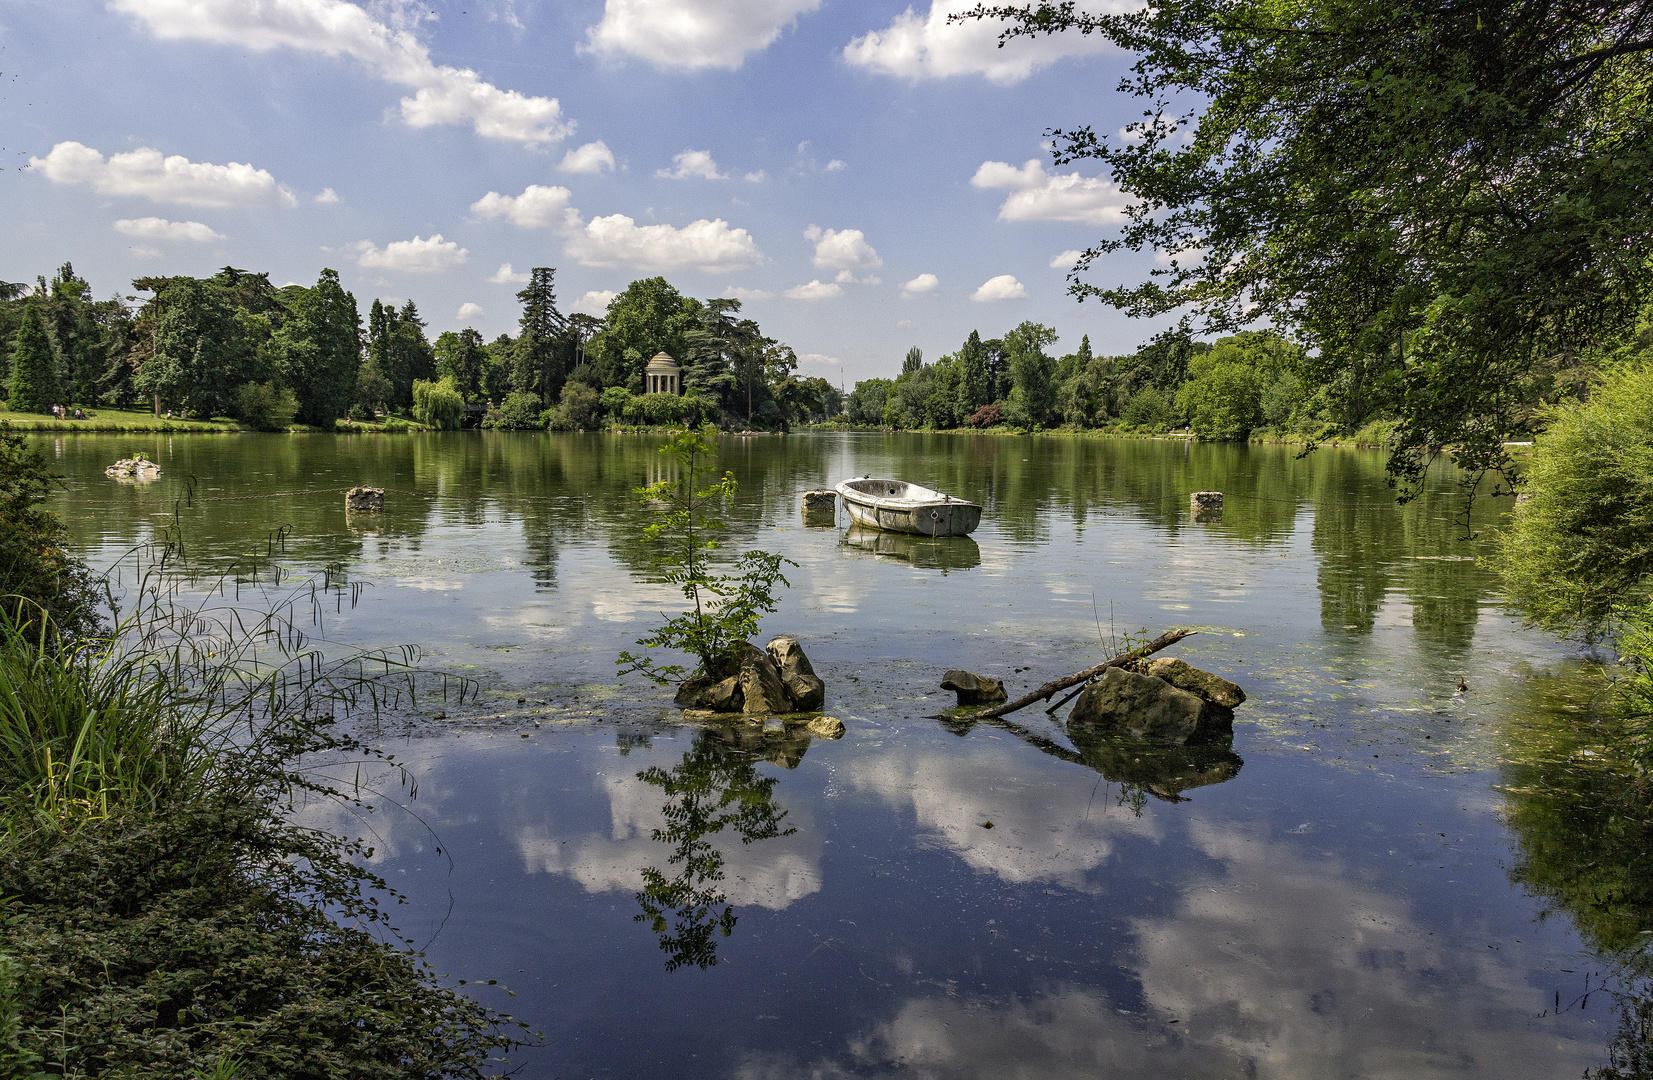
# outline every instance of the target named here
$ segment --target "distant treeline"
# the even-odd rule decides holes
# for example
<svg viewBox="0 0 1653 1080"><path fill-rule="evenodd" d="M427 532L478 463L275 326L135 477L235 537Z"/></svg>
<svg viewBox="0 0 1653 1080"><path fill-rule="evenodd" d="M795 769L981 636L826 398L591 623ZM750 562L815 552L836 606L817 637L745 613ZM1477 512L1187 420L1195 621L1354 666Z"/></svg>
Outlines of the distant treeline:
<svg viewBox="0 0 1653 1080"><path fill-rule="evenodd" d="M842 397L823 379L798 378L796 353L739 316L739 300L687 298L660 277L636 281L610 303L604 318L562 313L557 306L553 268L534 268L523 291L519 332L486 342L475 329L441 333L432 344L414 301L395 307L374 300L364 323L355 298L327 268L313 287L272 285L267 274L226 267L211 277L145 277L132 282L138 295L95 301L90 284L66 262L52 279L39 278L36 285L0 284L0 368L9 409L44 413L56 405L127 409L155 407L188 418L230 417L255 428L280 429L295 421L326 428L343 418L405 415L436 427L592 428L614 423L710 422L776 428L839 414ZM683 367L683 395L644 394L644 367L663 350Z"/></svg>
<svg viewBox="0 0 1653 1080"><path fill-rule="evenodd" d="M852 425L936 429L1011 427L1024 430L1060 427L1156 431L1187 425L1203 439L1239 440L1264 427L1314 434L1328 428L1355 430L1373 418L1365 414L1349 415L1348 397L1307 391L1301 372L1303 351L1277 334L1251 331L1206 344L1178 334L1166 334L1128 355L1095 356L1087 334L1075 351L1054 359L1047 350L1058 340L1054 329L1025 321L999 338L983 340L975 330L957 351L926 365L918 348L910 349L897 379L874 378L857 383L848 400L846 418Z"/></svg>

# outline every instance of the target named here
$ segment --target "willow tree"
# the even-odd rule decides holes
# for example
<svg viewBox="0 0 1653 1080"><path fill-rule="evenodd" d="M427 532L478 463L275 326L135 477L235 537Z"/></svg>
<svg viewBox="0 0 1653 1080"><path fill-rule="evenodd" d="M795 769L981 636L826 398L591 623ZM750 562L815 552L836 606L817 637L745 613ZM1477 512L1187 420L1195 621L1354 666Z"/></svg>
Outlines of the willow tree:
<svg viewBox="0 0 1653 1080"><path fill-rule="evenodd" d="M1005 20L1002 40L1057 34L1100 35L1138 57L1118 88L1143 102L1143 117L1116 136L1085 126L1050 129L1057 164L1098 160L1129 199L1122 230L1090 247L1074 269L1070 290L1145 317L1190 309L1189 323L1203 333L1230 332L1266 322L1291 330L1309 350L1306 375L1335 395L1347 425L1384 412L1401 420L1389 466L1391 479L1414 492L1430 460L1447 446L1472 473L1508 469L1503 440L1532 428L1536 409L1578 390L1596 344L1630 321L1653 282L1653 0L1329 0L1285 5L1259 0L1170 0L1097 15L1065 2L979 7L961 17ZM1145 281L1100 286L1085 279L1095 259L1118 250L1161 252L1170 262Z"/></svg>

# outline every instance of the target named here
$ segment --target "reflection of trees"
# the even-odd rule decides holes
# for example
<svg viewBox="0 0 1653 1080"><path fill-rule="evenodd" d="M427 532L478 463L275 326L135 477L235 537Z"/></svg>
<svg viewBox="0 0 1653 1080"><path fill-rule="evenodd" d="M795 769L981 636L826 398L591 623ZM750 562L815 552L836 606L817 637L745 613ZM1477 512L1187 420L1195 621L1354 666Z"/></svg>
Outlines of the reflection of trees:
<svg viewBox="0 0 1653 1080"><path fill-rule="evenodd" d="M1471 643L1481 600L1495 588L1495 576L1470 560L1489 553L1489 540L1463 540L1462 524L1453 520L1453 511L1462 505L1445 501L1459 495L1421 499L1402 507L1396 505L1386 483L1382 458L1374 453L1323 449L1307 495L1316 504L1312 540L1317 559L1324 629L1370 633L1389 592L1400 591L1410 605L1414 630L1425 643L1454 656L1463 654Z"/></svg>
<svg viewBox="0 0 1653 1080"><path fill-rule="evenodd" d="M1121 785L1120 802L1140 814L1146 796L1173 803L1187 801L1180 793L1191 788L1222 783L1238 775L1244 760L1232 750L1232 734L1226 734L1198 745L1172 746L1146 743L1112 736L1081 727L1066 726L1072 749L1003 717L981 721L1013 735L1046 754L1095 771L1107 781ZM978 721L942 717L942 725L956 735L967 735Z"/></svg>
<svg viewBox="0 0 1653 1080"><path fill-rule="evenodd" d="M667 861L674 874L652 867L643 868L644 888L636 896L642 910L635 919L649 922L667 956L667 971L691 964L703 969L716 964L716 938L729 936L738 920L722 888L724 857L707 838L731 827L745 845L792 834L795 830L781 827L788 812L774 803L773 790L779 778L760 775L755 764L762 757L711 730L698 736L694 745L671 770L651 767L637 774L639 779L662 790L666 798L663 810L666 828L653 830L652 839L675 846Z"/></svg>
<svg viewBox="0 0 1653 1080"><path fill-rule="evenodd" d="M1610 719L1567 709L1541 696L1553 688L1540 685L1519 721L1508 724L1509 760L1502 768L1501 786L1517 854L1509 876L1554 911L1565 914L1586 942L1619 970L1622 984L1618 992L1619 1031L1610 1049L1612 1065L1589 1074L1603 1080L1653 1077L1653 936L1644 932L1653 926L1653 781L1624 759L1625 733Z"/></svg>

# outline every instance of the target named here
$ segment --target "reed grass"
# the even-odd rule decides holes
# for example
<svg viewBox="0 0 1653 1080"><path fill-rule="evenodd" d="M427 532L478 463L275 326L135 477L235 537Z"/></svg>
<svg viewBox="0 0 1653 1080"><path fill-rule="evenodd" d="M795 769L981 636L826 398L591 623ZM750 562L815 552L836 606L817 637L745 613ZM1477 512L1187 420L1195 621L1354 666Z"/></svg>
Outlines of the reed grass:
<svg viewBox="0 0 1653 1080"><path fill-rule="evenodd" d="M363 864L372 852L365 842L298 825L291 810L306 798L338 799L358 810L388 793L360 787L361 764L397 764L344 731L340 720L368 721L438 694L475 696L475 684L420 672L418 649L365 651L327 642L319 624L326 592L355 600L361 593L331 567L323 579L295 581L272 562L277 536L257 566L191 567L176 534L132 559L143 563L107 633L77 636L56 632L42 612L0 601L0 1078L52 1076L139 1080L178 1077L247 1080L483 1077L503 1063L494 1054L523 1042L525 1028L445 985L393 927L382 898L396 894ZM219 600L232 584L261 593L262 609ZM301 626L307 599L314 625Z"/></svg>

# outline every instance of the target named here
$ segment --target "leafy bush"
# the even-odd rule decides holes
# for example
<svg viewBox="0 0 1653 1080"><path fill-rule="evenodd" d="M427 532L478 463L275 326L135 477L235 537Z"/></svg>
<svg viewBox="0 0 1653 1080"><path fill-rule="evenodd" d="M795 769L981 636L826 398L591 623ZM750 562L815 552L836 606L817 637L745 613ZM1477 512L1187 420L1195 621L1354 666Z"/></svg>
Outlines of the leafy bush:
<svg viewBox="0 0 1653 1080"><path fill-rule="evenodd" d="M548 426L554 430L590 430L600 426L601 400L597 392L584 382L569 381L563 388L559 404L551 413L548 419Z"/></svg>
<svg viewBox="0 0 1653 1080"><path fill-rule="evenodd" d="M281 431L291 424L298 411L298 403L291 390L274 382L264 383L248 382L238 388L235 397L237 419L259 431Z"/></svg>
<svg viewBox="0 0 1653 1080"><path fill-rule="evenodd" d="M1001 407L996 401L982 406L968 418L967 423L972 427L983 429L999 425L1003 422L1003 412Z"/></svg>
<svg viewBox="0 0 1653 1080"><path fill-rule="evenodd" d="M1133 394L1121 412L1121 419L1127 424L1137 428L1163 429L1171 421L1171 407L1157 387L1150 384Z"/></svg>
<svg viewBox="0 0 1653 1080"><path fill-rule="evenodd" d="M464 421L466 411L464 398L451 378L445 378L437 382L415 380L412 387L413 401L412 417L421 423L439 430L457 430Z"/></svg>
<svg viewBox="0 0 1653 1080"><path fill-rule="evenodd" d="M635 406L636 396L623 387L613 386L602 391L599 399L601 407L606 414L617 421L627 419Z"/></svg>
<svg viewBox="0 0 1653 1080"><path fill-rule="evenodd" d="M1530 497L1519 503L1501 543L1500 558L1507 597L1537 625L1557 635L1579 635L1590 641L1613 636L1613 624L1623 613L1640 607L1647 596L1653 565L1653 412L1653 363L1623 367L1596 389L1588 402L1562 405L1548 412L1549 428L1537 437L1527 478Z"/></svg>
<svg viewBox="0 0 1653 1080"><path fill-rule="evenodd" d="M506 396L499 410L485 422L485 426L514 430L543 430L546 426L543 403L539 395L531 392L512 392Z"/></svg>
<svg viewBox="0 0 1653 1080"><path fill-rule="evenodd" d="M100 624L99 610L100 592L95 579L82 564L64 553L65 528L58 516L40 506L55 481L43 456L28 447L21 435L0 421L0 608L25 625L40 619L72 639L96 630Z"/></svg>
<svg viewBox="0 0 1653 1080"><path fill-rule="evenodd" d="M681 397L675 394L651 393L634 398L632 408L637 419L649 425L662 426L679 423L685 418L690 408L689 404ZM628 413L628 419L633 414Z"/></svg>

